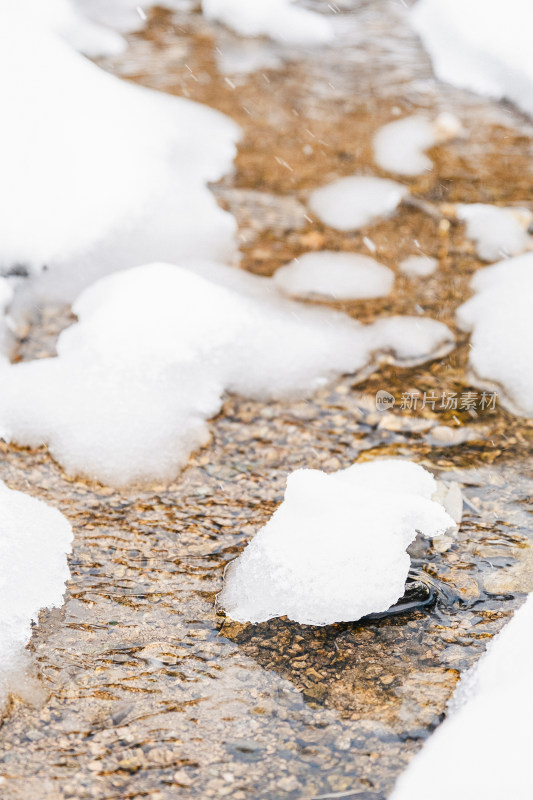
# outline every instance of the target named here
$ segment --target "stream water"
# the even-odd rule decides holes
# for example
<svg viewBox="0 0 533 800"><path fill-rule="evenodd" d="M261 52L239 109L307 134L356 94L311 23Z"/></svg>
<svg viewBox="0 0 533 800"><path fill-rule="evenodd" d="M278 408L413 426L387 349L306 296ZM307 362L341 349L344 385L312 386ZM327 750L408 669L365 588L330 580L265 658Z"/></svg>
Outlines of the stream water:
<svg viewBox="0 0 533 800"><path fill-rule="evenodd" d="M173 483L121 491L67 478L44 448L33 450L0 444L0 476L11 487L31 492L61 509L74 526L75 538L70 564L72 576L62 609L43 613L29 648L36 678L9 702L0 731L0 795L7 800L209 797L256 798L386 798L400 772L441 720L460 674L474 663L533 586L531 423L510 414L500 403L483 411L395 408L385 414L375 411L375 392L382 388L398 398L407 391L474 392L467 370L468 338L456 328L454 313L469 293L468 278L481 266L460 226L448 224L441 210L449 201L524 203L533 189L532 127L518 112L437 83L399 1L337 2L340 43L322 53L287 53L282 46L246 41L207 24L199 14L154 12L145 31L131 36L127 54L101 64L120 76L217 107L241 123L243 134L234 174L213 189L220 203L237 216L243 268L266 275L305 250L325 248L368 252L362 236L372 237L379 260L392 268L415 251L414 239L426 254L440 257L440 267L432 277L413 281L398 272L395 291L384 299L332 304L366 322L383 313L423 313L446 322L457 335L457 346L449 355L423 366L401 368L387 363L365 380L348 376L306 401L262 404L229 397L212 427L213 438ZM416 542L412 561L435 587L439 599L433 608L381 620L313 628L282 620L243 626L217 615L214 600L226 565L280 504L288 471L304 466L333 471L353 462L386 455L413 458L444 479L459 481L466 499L464 519L456 539L442 546ZM431 203L435 214L404 205L397 216L360 233L338 233L309 221L304 203L309 190L331 178L358 172L380 174L371 161L371 136L384 121L418 110L455 112L470 135L433 152L435 171L409 182L414 194ZM17 354L21 360L53 354L55 337L71 319L64 308L37 312ZM468 428L470 441L446 447L429 433L434 424Z"/></svg>

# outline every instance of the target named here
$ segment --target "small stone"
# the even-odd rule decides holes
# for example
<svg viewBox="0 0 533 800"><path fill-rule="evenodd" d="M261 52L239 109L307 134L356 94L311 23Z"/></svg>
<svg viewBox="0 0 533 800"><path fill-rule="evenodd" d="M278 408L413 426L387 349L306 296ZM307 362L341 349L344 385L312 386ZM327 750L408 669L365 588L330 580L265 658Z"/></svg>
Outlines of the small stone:
<svg viewBox="0 0 533 800"><path fill-rule="evenodd" d="M322 684L313 684L312 686L308 687L303 690L303 696L306 701L310 702L319 703L323 703L327 694L327 688Z"/></svg>
<svg viewBox="0 0 533 800"><path fill-rule="evenodd" d="M185 770L181 769L174 773L173 777L173 781L183 786L189 786L194 782L194 778L188 774Z"/></svg>
<svg viewBox="0 0 533 800"><path fill-rule="evenodd" d="M434 550L439 553L443 553L448 551L454 543L454 538L448 535L443 535L433 539L432 544Z"/></svg>
<svg viewBox="0 0 533 800"><path fill-rule="evenodd" d="M135 772L139 770L142 766L141 761L137 758L130 758L124 759L118 762L118 767L122 770L130 772Z"/></svg>
<svg viewBox="0 0 533 800"><path fill-rule="evenodd" d="M325 241L325 236L317 231L311 231L300 236L300 244L310 250L317 250L321 249L324 245Z"/></svg>
<svg viewBox="0 0 533 800"><path fill-rule="evenodd" d="M291 775L292 776L287 776L279 780L277 784L278 788L286 792L292 792L297 790L300 788L300 784L295 776Z"/></svg>
<svg viewBox="0 0 533 800"><path fill-rule="evenodd" d="M328 777L328 782L331 788L335 792L344 792L353 787L354 779L344 775L333 774Z"/></svg>
<svg viewBox="0 0 533 800"><path fill-rule="evenodd" d="M433 549L438 553L447 553L453 543L453 538L445 534L442 536L437 536L433 541Z"/></svg>

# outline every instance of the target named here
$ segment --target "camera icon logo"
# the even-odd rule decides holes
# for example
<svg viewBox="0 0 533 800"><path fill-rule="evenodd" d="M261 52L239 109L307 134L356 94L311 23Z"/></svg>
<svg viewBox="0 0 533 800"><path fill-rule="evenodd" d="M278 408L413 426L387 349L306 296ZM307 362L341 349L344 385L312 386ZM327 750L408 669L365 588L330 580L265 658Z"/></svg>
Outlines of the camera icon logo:
<svg viewBox="0 0 533 800"><path fill-rule="evenodd" d="M392 408L395 403L395 397L387 391L383 390L379 390L376 394L376 409L379 411L385 411Z"/></svg>

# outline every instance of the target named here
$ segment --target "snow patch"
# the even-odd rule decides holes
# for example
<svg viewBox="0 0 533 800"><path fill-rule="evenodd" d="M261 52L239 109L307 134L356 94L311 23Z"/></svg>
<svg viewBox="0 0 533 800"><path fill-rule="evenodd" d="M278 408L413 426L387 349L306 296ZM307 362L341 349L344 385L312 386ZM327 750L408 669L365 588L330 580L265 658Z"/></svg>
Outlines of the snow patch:
<svg viewBox="0 0 533 800"><path fill-rule="evenodd" d="M13 23L21 24L27 29L60 36L70 45L91 57L103 55L115 55L125 50L126 42L119 34L85 18L70 0L4 0L0 0L0 18L6 30Z"/></svg>
<svg viewBox="0 0 533 800"><path fill-rule="evenodd" d="M385 460L357 465L329 474L316 470L301 469L289 475L283 503L236 560L230 563L226 571L223 591L218 595L218 603L232 619L242 622L261 622L276 616L285 616L302 624L320 625L356 620L370 613L385 611L403 595L410 562L406 549L420 531L428 537L438 536L456 524L441 505L431 499L438 486L432 475L415 463L397 460Z"/></svg>
<svg viewBox="0 0 533 800"><path fill-rule="evenodd" d="M475 295L457 310L458 323L466 330L471 330L470 364L480 385L484 386L487 381L503 385L513 409L527 416L533 416L533 363L531 357L531 343L533 339L533 316L531 312L533 293L533 252L482 269L475 273L471 283Z"/></svg>
<svg viewBox="0 0 533 800"><path fill-rule="evenodd" d="M361 299L383 297L391 291L394 281L394 272L368 256L345 252L323 251L306 253L285 266L277 270L273 279L275 284L288 295L298 297L322 297L336 299Z"/></svg>
<svg viewBox="0 0 533 800"><path fill-rule="evenodd" d="M174 260L184 257L231 259L236 253L234 217L220 209L206 184L222 177L231 167L239 128L222 114L195 103L123 82L108 74L72 50L56 36L13 23L0 29L0 101L3 112L0 170L6 190L0 197L0 268L4 274L21 265L40 277L31 285L31 302L43 298L69 302L81 288L107 272L157 259Z"/></svg>
<svg viewBox="0 0 533 800"><path fill-rule="evenodd" d="M341 231L357 230L378 220L392 215L401 201L409 192L407 187L391 180L368 176L349 176L337 180L312 192L309 199L309 208L324 224Z"/></svg>
<svg viewBox="0 0 533 800"><path fill-rule="evenodd" d="M338 312L305 306L283 298L270 279L260 278L220 264L184 262L184 267L161 264L147 265L105 277L82 293L72 308L80 321L60 334L57 346L58 357L1 367L0 428L5 438L31 447L47 442L53 455L71 474L81 474L117 486L138 481L170 478L184 465L191 451L209 441L208 419L219 412L225 390L259 400L308 395L336 376L361 370L381 351L398 352L400 359L426 360L438 346L449 349L454 338L446 326L431 319L390 318L365 326Z"/></svg>
<svg viewBox="0 0 533 800"><path fill-rule="evenodd" d="M171 10L192 10L194 3L190 0L72 0L73 4L80 13L91 20L103 26L108 26L123 33L134 32L144 27L148 11L155 6Z"/></svg>
<svg viewBox="0 0 533 800"><path fill-rule="evenodd" d="M11 490L0 480L0 705L4 704L13 681L14 674L23 659L24 649L31 636L31 623L38 620L39 611L46 607L62 606L65 583L70 575L65 555L71 550L72 527L59 511L36 499L18 491Z"/></svg>
<svg viewBox="0 0 533 800"><path fill-rule="evenodd" d="M206 19L222 23L241 36L266 36L281 43L304 46L326 44L332 41L334 37L333 27L326 16L297 6L290 0L202 0L203 13Z"/></svg>
<svg viewBox="0 0 533 800"><path fill-rule="evenodd" d="M530 0L508 0L503 8L500 0L418 0L411 13L411 20L430 54L436 75L442 80L487 96L499 99L506 98L514 102L528 114L533 115L533 60L531 56L531 31L533 27L533 5Z"/></svg>
<svg viewBox="0 0 533 800"><path fill-rule="evenodd" d="M493 261L512 256L516 256L532 248L533 240L528 233L528 229L533 222L533 213L525 208L502 208L486 204L474 203L476 204L460 204L457 208L457 218L466 223L466 235L475 242L477 255L484 261Z"/></svg>
<svg viewBox="0 0 533 800"><path fill-rule="evenodd" d="M433 162L424 152L437 145L442 144L464 134L461 123L454 115L447 113L441 113L434 121L423 115L415 115L391 122L382 127L375 135L373 143L375 163L384 170L400 175L413 176L422 174L433 169Z"/></svg>
<svg viewBox="0 0 533 800"><path fill-rule="evenodd" d="M530 596L499 635L488 646L487 651L477 665L462 677L449 708L450 715L431 737L400 778L391 796L391 800L411 800L415 797L431 796L432 800L448 800L453 797L482 797L486 800L500 800L503 796L517 800L531 800L530 762L531 754L530 726L533 713L533 697L531 691L531 676L533 668L533 596ZM497 753L493 750L497 741Z"/></svg>

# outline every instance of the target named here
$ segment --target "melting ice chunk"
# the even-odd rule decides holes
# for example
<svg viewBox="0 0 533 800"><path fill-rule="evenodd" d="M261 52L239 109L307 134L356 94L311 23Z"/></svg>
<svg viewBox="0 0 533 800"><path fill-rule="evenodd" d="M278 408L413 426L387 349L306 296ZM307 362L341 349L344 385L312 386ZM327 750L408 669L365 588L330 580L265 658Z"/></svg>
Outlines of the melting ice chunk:
<svg viewBox="0 0 533 800"><path fill-rule="evenodd" d="M368 176L350 176L336 180L329 184L312 192L309 199L309 207L324 224L341 231L357 230L382 218L392 215L401 201L408 193L408 188L391 180Z"/></svg>
<svg viewBox="0 0 533 800"><path fill-rule="evenodd" d="M42 608L62 605L66 579L70 578L66 555L71 549L72 527L61 513L45 503L18 491L11 490L0 480L0 706L2 705L11 686L14 672L18 669L25 646L30 638L32 621L37 621L39 612Z"/></svg>
<svg viewBox="0 0 533 800"><path fill-rule="evenodd" d="M465 330L472 330L470 356L470 362L478 382L483 387L486 382L501 384L505 389L513 409L527 416L533 415L533 362L531 356L531 344L533 340L533 316L531 312L533 293L533 252L482 269L475 273L471 285L476 294L459 308L457 314L459 323Z"/></svg>
<svg viewBox="0 0 533 800"><path fill-rule="evenodd" d="M400 175L413 176L429 171L433 168L433 163L425 151L437 145L453 139L464 133L461 123L454 115L447 113L442 113L433 121L423 115L416 115L396 120L383 126L375 135L373 145L376 164L384 170Z"/></svg>
<svg viewBox="0 0 533 800"><path fill-rule="evenodd" d="M328 43L334 38L333 28L326 16L297 6L290 0L202 0L203 15L210 20L221 22L238 34L244 36L267 36L282 43L297 45L312 45Z"/></svg>
<svg viewBox="0 0 533 800"><path fill-rule="evenodd" d="M507 257L519 255L529 249L533 249L533 240L528 233L528 229L533 222L533 213L525 208L502 208L486 204L460 204L457 208L457 217L466 223L466 235L475 242L478 257L486 261L495 261Z"/></svg>
<svg viewBox="0 0 533 800"><path fill-rule="evenodd" d="M83 474L114 485L172 477L194 449L210 439L206 421L219 411L225 390L259 400L307 395L339 374L355 372L368 364L379 351L398 352L399 358L427 359L440 346L450 347L454 337L445 325L430 319L395 317L364 326L341 313L302 305L281 296L270 279L259 278L217 263L185 263L191 269L163 264L149 265L110 275L83 292L72 308L80 321L62 333L57 344L58 357L11 365L1 365L0 430L4 437L33 447L48 441L52 453L72 474Z"/></svg>
<svg viewBox="0 0 533 800"><path fill-rule="evenodd" d="M528 800L531 796L531 720L533 713L533 696L531 692L531 677L533 669L533 596L529 596L524 605L515 614L512 620L488 646L487 652L476 666L467 672L460 682L450 705L450 716L431 737L400 778L390 800L407 800L429 796L434 800L446 800L450 798L482 797L486 800L500 800L503 796L517 800ZM493 753L495 739L498 743L496 758Z"/></svg>
<svg viewBox="0 0 533 800"><path fill-rule="evenodd" d="M259 622L282 615L303 624L324 625L336 622L356 620L370 613L385 611L403 595L410 562L406 549L419 532L430 537L438 536L456 524L440 504L431 499L438 486L432 475L419 465L402 460L386 460L353 466L329 475L317 470L298 470L288 477L284 501L266 525L259 531L240 556L227 567L223 591L218 595L218 603L232 619L242 622Z"/></svg>
<svg viewBox="0 0 533 800"><path fill-rule="evenodd" d="M336 299L362 299L386 296L392 288L394 281L394 272L368 256L345 252L324 251L307 253L299 257L287 265L277 270L273 280L286 294L297 297L308 297L317 296Z"/></svg>

